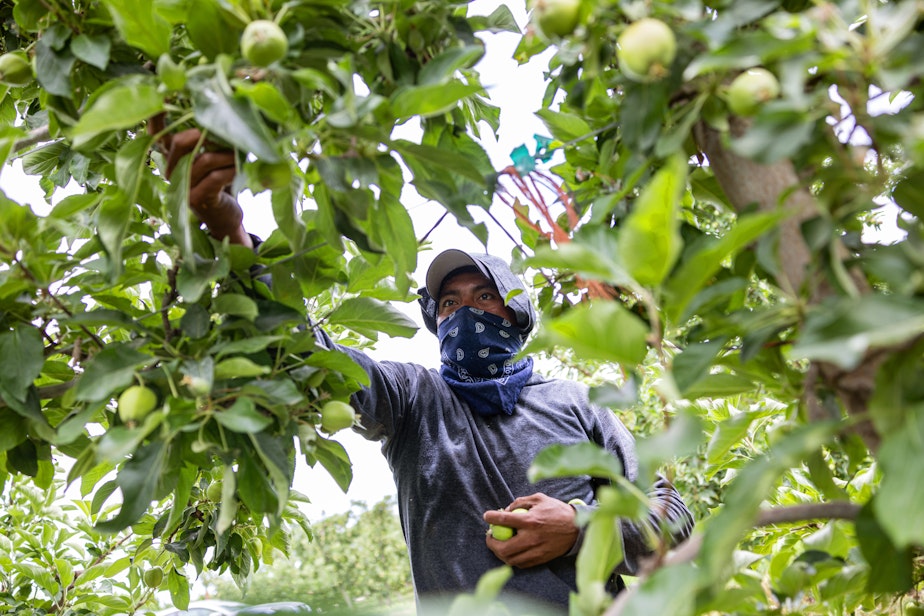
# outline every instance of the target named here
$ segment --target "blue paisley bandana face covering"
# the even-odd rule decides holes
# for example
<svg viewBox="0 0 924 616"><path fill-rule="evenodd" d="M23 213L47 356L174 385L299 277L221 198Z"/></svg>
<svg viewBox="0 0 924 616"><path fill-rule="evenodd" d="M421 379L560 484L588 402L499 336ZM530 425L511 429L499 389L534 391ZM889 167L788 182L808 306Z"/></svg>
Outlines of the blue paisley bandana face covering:
<svg viewBox="0 0 924 616"><path fill-rule="evenodd" d="M502 317L463 305L437 326L442 358L440 374L454 392L477 414L488 416L501 413L512 414L521 391L532 374L532 358L514 360L514 356L522 347L525 337L519 327Z"/></svg>

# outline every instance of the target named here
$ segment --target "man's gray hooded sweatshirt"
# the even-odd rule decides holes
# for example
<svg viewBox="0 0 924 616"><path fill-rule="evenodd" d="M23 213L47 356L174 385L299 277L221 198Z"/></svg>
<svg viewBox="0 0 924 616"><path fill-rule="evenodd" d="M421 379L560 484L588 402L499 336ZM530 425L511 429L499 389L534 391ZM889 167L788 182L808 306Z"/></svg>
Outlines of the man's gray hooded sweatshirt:
<svg viewBox="0 0 924 616"><path fill-rule="evenodd" d="M541 492L566 502L577 498L593 506L597 483L589 477L549 479L530 484L526 472L537 452L552 444L596 443L617 456L629 481L637 478L637 461L633 437L612 412L589 403L587 387L575 382L546 378L534 373L521 392L513 414L481 416L455 395L438 371L410 363L373 360L357 350L333 344L324 332L317 332L323 341L350 355L368 374L372 383L354 395L352 402L361 415L362 433L367 439L382 441L382 450L390 466L396 483L401 524L408 547L414 586L422 613L428 599L472 591L483 573L502 564L485 545L486 525L482 517L486 510L507 507L515 498ZM575 562L578 544L568 554L536 567L515 570L504 591L559 606L563 611L575 586ZM651 511L660 512L679 540L689 534L693 518L672 485L660 481L651 494ZM496 283L502 296L523 285L503 260L486 255L469 255ZM649 552L640 525L626 522L622 525L625 559L617 571L631 574L641 556ZM508 301L527 334L534 324L534 310L526 292ZM436 303L424 288L420 302L427 327L435 332ZM658 524L654 513L646 524Z"/></svg>

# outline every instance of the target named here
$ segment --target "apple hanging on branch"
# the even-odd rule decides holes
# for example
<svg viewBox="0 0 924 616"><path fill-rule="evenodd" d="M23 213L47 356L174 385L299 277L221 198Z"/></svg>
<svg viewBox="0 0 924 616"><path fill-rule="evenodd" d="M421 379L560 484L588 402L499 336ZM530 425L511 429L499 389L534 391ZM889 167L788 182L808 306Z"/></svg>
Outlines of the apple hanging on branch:
<svg viewBox="0 0 924 616"><path fill-rule="evenodd" d="M241 53L246 60L253 65L261 67L266 67L283 58L288 51L288 40L282 28L274 22L269 20L256 20L249 23L245 28L241 38Z"/></svg>
<svg viewBox="0 0 924 616"><path fill-rule="evenodd" d="M644 18L630 24L620 35L617 40L617 57L620 67L626 75L635 81L644 82L656 81L666 76L677 54L677 44L675 34L669 26L660 20L652 18Z"/></svg>

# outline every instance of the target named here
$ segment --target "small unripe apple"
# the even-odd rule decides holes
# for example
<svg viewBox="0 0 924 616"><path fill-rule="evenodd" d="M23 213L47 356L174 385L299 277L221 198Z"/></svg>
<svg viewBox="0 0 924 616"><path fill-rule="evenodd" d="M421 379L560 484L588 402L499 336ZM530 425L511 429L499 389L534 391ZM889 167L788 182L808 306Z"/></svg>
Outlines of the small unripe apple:
<svg viewBox="0 0 924 616"><path fill-rule="evenodd" d="M0 55L0 83L10 86L16 87L25 85L31 81L33 77L32 65L24 52L18 50Z"/></svg>
<svg viewBox="0 0 924 616"><path fill-rule="evenodd" d="M223 488L223 484L221 480L216 480L209 484L206 490L206 497L209 501L214 502L218 502L221 500Z"/></svg>
<svg viewBox="0 0 924 616"><path fill-rule="evenodd" d="M118 412L119 416L124 423L135 423L145 418L157 405L157 397L154 391L142 385L133 385L124 390L118 399Z"/></svg>
<svg viewBox="0 0 924 616"><path fill-rule="evenodd" d="M617 59L622 70L633 80L645 82L661 79L668 74L670 66L676 56L677 48L676 38L670 27L662 21L652 18L643 18L629 25L620 35L617 40Z"/></svg>
<svg viewBox="0 0 924 616"><path fill-rule="evenodd" d="M780 92L780 84L774 74L763 68L752 68L738 75L732 82L727 91L726 99L730 110L735 114L741 116L750 116L755 114L764 103L779 96Z"/></svg>
<svg viewBox="0 0 924 616"><path fill-rule="evenodd" d="M241 38L241 51L244 58L253 65L263 67L267 66L283 58L288 50L288 41L286 35L279 25L269 20L256 20L249 23L245 28Z"/></svg>
<svg viewBox="0 0 924 616"><path fill-rule="evenodd" d="M530 3L531 13L531 19L538 30L545 36L549 38L569 36L575 29L579 21L580 0L534 0Z"/></svg>
<svg viewBox="0 0 924 616"><path fill-rule="evenodd" d="M143 581L146 587L154 589L158 588L164 580L164 573L162 567L156 566L145 571L143 575Z"/></svg>
<svg viewBox="0 0 924 616"><path fill-rule="evenodd" d="M489 527L489 531L493 538L500 541L506 541L513 537L517 532L514 528L502 525L491 524ZM510 512L519 514L526 513L528 510L524 508L516 508Z"/></svg>
<svg viewBox="0 0 924 616"><path fill-rule="evenodd" d="M355 410L348 404L338 400L330 400L323 405L321 409L321 425L322 429L331 434L343 429L351 427L355 419Z"/></svg>

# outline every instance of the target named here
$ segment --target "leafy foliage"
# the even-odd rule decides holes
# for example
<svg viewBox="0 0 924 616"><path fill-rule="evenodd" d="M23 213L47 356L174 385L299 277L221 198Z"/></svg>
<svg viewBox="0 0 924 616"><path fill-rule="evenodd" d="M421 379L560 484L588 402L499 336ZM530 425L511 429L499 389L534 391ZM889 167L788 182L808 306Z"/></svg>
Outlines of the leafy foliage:
<svg viewBox="0 0 924 616"><path fill-rule="evenodd" d="M392 498L388 497L370 507L364 503L355 503L349 511L326 517L311 526L311 536L301 533L293 537L288 557L273 561L254 575L253 582L244 599L255 603L286 600L304 601L325 612L354 611L370 606L414 602L407 552ZM235 599L240 597L240 591L221 578L205 579L205 584L218 598Z"/></svg>
<svg viewBox="0 0 924 616"><path fill-rule="evenodd" d="M664 464L678 482L705 516L694 541L650 563L635 586L613 603L599 590L609 562L618 560L614 519L638 513L645 496L589 452L551 451L535 472L593 472L612 479L587 530L600 538L583 557L575 613L880 612L894 608L921 580L921 432L922 245L921 10L918 2L727 0L665 2L581 1L577 26L552 39L529 24L514 55L523 63L548 50L547 95L538 114L551 136L505 170L494 170L479 143L480 130L499 126L473 67L483 51L476 33L517 29L508 9L470 18L466 2L222 1L166 2L21 0L0 3L2 50L27 52L35 78L2 85L0 158L19 158L48 194L72 182L82 188L42 214L0 197L0 440L5 481L24 475L49 488L58 453L74 460L67 478L91 495L94 532L118 533L156 516L147 532L185 564L232 573L246 586L259 545L283 540L295 455L320 463L345 487L351 476L345 450L316 427L324 400L347 400L366 377L351 361L317 347L307 314L353 344L409 332L410 325L386 303L409 299L418 243L400 198L407 183L485 238L466 207L513 207L522 246L515 265L533 269L543 321L530 350L561 355L563 346L607 369L598 376L595 399L623 409L639 402L663 413L639 447L646 481ZM165 183L157 138L191 125L208 132L202 148L231 147L239 153L238 189L269 190L277 229L255 253L212 241L189 219L189 160ZM674 61L643 80L620 69L615 46L621 32L644 17L664 22L677 38ZM274 19L287 34L288 54L268 67L252 67L239 57L238 35L254 19ZM780 96L748 106L747 119L730 112L726 89L740 72L760 66L777 76ZM114 400L134 383L157 391L157 408L135 424L120 420ZM886 243L865 234L884 204L896 211L900 235ZM203 513L201 492L220 479L222 499ZM488 602L502 582L502 570L471 600ZM166 119L164 134L147 134L158 113ZM184 604L182 585L168 576L177 604ZM536 168L552 158L551 174Z"/></svg>

